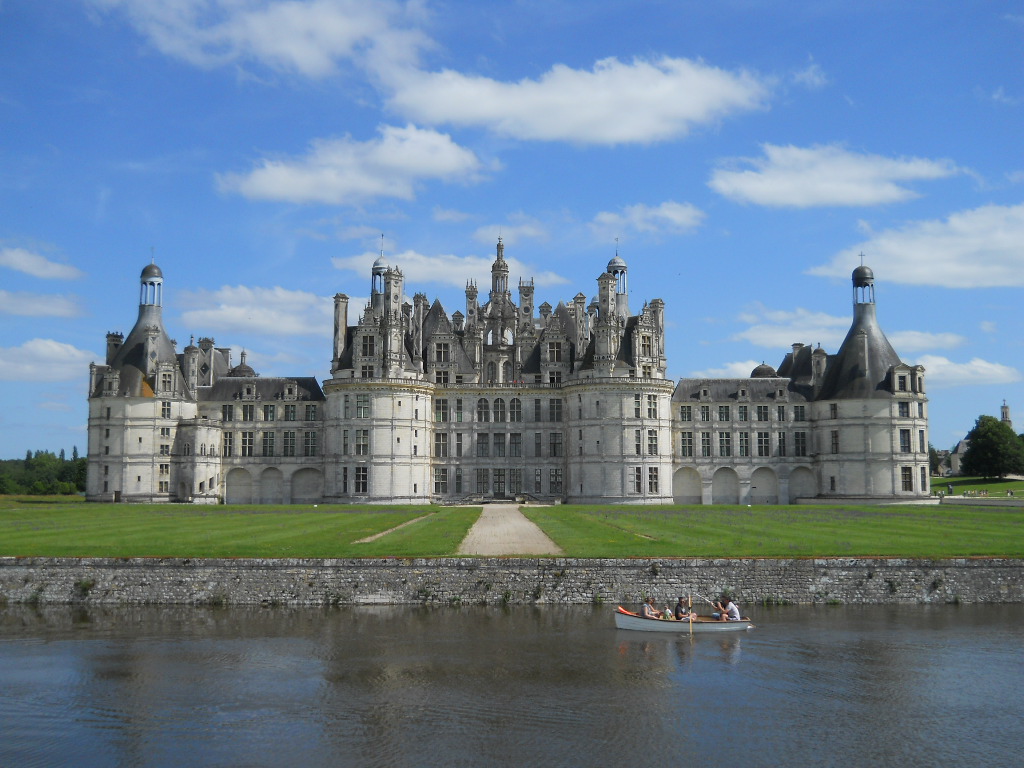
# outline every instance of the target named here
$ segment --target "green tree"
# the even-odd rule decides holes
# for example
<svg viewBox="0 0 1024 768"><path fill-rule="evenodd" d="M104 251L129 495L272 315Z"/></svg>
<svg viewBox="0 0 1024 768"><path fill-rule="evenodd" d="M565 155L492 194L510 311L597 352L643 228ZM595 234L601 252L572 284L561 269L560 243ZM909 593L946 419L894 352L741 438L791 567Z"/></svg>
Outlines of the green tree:
<svg viewBox="0 0 1024 768"><path fill-rule="evenodd" d="M937 449L929 442L928 447L929 455L930 473L933 475L937 475L939 471L940 459Z"/></svg>
<svg viewBox="0 0 1024 768"><path fill-rule="evenodd" d="M1024 474L1024 445L1009 425L992 416L984 415L978 418L975 426L967 436L969 443L961 464L963 474L981 476L987 478L1002 478L1009 474Z"/></svg>

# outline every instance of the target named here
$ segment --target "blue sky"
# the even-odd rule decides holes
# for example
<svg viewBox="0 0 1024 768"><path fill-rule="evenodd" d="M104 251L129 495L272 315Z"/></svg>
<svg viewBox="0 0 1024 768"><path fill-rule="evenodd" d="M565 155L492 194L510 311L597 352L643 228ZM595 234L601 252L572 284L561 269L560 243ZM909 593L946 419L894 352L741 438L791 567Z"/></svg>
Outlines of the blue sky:
<svg viewBox="0 0 1024 768"><path fill-rule="evenodd" d="M745 375L762 360L777 366L794 341L837 350L851 318L850 273L861 259L875 270L879 321L904 361L927 366L932 443L950 448L982 413L997 414L1004 398L1024 421L1021 296L1024 285L1024 6L1001 2L762 2L758 0L605 2L150 0L0 0L0 395L0 457L19 457L28 449L85 449L87 364L102 361L107 331L129 332L137 312L139 271L154 258L165 274L164 324L181 349L193 334L230 346L263 375L329 375L332 294L343 291L360 307L369 293L369 266L381 251L406 274L406 291L439 298L449 313L463 308L468 276L486 288L497 235L503 236L512 279L534 277L538 305L596 293L596 279L617 249L628 264L632 309L655 297L665 300L671 377Z"/></svg>

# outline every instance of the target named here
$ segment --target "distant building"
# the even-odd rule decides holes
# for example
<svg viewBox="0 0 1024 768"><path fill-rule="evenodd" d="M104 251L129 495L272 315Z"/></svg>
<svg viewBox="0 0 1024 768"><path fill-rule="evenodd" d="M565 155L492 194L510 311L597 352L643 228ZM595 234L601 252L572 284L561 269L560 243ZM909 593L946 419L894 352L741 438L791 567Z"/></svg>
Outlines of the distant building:
<svg viewBox="0 0 1024 768"><path fill-rule="evenodd" d="M484 304L474 282L467 283L465 311L448 312L421 293L406 303L403 273L382 257L372 266L369 303L350 319L348 296L335 295L331 376L322 383L312 377L262 377L243 359L232 367L229 350L204 337L177 352L162 323L163 273L152 263L142 271L139 316L129 336L108 333L106 362L90 367L88 500L256 503L369 502L453 502L497 498L520 498L577 503L785 503L803 499L910 498L929 495L927 417L923 367L903 364L876 322L873 272L863 265L853 272L854 320L837 354L796 343L777 369L761 364L745 379L666 379L664 302L653 298L634 315L629 308L627 264L617 255L597 278L597 295L535 307L533 281L520 281L514 302L500 238Z"/></svg>

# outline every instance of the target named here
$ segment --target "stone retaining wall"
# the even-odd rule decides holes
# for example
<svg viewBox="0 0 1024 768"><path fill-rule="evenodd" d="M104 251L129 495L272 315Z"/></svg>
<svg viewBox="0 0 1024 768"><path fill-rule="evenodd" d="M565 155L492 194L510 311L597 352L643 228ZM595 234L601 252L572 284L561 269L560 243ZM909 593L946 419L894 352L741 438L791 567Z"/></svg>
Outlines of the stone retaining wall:
<svg viewBox="0 0 1024 768"><path fill-rule="evenodd" d="M728 589L740 603L1024 603L1024 560L987 558L932 560L898 559L573 559L569 558L307 559L31 558L1 557L0 562L0 603L45 604L77 603L100 604L311 605L443 603L527 604L636 603L649 594L661 604L692 593L695 604Z"/></svg>

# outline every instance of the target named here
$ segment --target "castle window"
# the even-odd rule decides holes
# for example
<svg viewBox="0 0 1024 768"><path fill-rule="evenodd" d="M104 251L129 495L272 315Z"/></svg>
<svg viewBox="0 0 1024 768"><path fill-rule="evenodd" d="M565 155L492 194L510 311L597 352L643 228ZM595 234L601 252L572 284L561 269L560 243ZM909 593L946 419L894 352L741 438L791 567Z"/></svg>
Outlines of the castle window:
<svg viewBox="0 0 1024 768"><path fill-rule="evenodd" d="M786 419L786 411L785 406L779 405L781 406L777 406L777 420L783 423Z"/></svg>
<svg viewBox="0 0 1024 768"><path fill-rule="evenodd" d="M832 454L839 454L839 430L832 430L830 434L830 449Z"/></svg>
<svg viewBox="0 0 1024 768"><path fill-rule="evenodd" d="M448 468L435 468L434 473L434 493L439 495L448 493Z"/></svg>
<svg viewBox="0 0 1024 768"><path fill-rule="evenodd" d="M449 371L445 370L435 370L435 384L447 385L450 381Z"/></svg>
<svg viewBox="0 0 1024 768"><path fill-rule="evenodd" d="M226 405L222 405L222 421L229 422L234 420L234 409L233 405L228 404Z"/></svg>
<svg viewBox="0 0 1024 768"><path fill-rule="evenodd" d="M479 398L477 404L476 418L478 422L490 422L490 413L488 400L484 398Z"/></svg>
<svg viewBox="0 0 1024 768"><path fill-rule="evenodd" d="M456 467L454 474L454 492L458 494L463 492L463 473L461 467Z"/></svg>
<svg viewBox="0 0 1024 768"><path fill-rule="evenodd" d="M901 467L901 482L902 490L906 492L913 492L914 489L913 484L913 473L911 467Z"/></svg>
<svg viewBox="0 0 1024 768"><path fill-rule="evenodd" d="M757 405L756 408L756 417L757 421L769 421L769 407L766 405Z"/></svg>
<svg viewBox="0 0 1024 768"><path fill-rule="evenodd" d="M512 398L509 403L509 422L522 422L523 418L522 409L522 404L520 398Z"/></svg>
<svg viewBox="0 0 1024 768"><path fill-rule="evenodd" d="M503 458L505 457L505 435L502 433L497 433L493 435L493 456Z"/></svg>
<svg viewBox="0 0 1024 768"><path fill-rule="evenodd" d="M738 448L740 457L750 457L750 432L739 432Z"/></svg>
<svg viewBox="0 0 1024 768"><path fill-rule="evenodd" d="M542 457L542 433L537 432L535 435L535 451L534 456L538 458Z"/></svg>
<svg viewBox="0 0 1024 768"><path fill-rule="evenodd" d="M556 363L562 362L562 344L559 342L553 341L548 343L548 358L549 362Z"/></svg>
<svg viewBox="0 0 1024 768"><path fill-rule="evenodd" d="M745 405L737 405L737 420L744 422L749 421L749 406Z"/></svg>
<svg viewBox="0 0 1024 768"><path fill-rule="evenodd" d="M368 493L368 482L369 468L366 466L357 466L354 471L354 492L363 494Z"/></svg>
<svg viewBox="0 0 1024 768"><path fill-rule="evenodd" d="M171 403L168 401L161 401L161 418L171 418Z"/></svg>
<svg viewBox="0 0 1024 768"><path fill-rule="evenodd" d="M489 493L489 470L478 468L475 473L476 479L476 493L483 495Z"/></svg>
<svg viewBox="0 0 1024 768"><path fill-rule="evenodd" d="M553 398L549 400L549 421L556 422L562 422L562 399Z"/></svg>
<svg viewBox="0 0 1024 768"><path fill-rule="evenodd" d="M719 456L724 457L731 456L731 433L724 431L719 433Z"/></svg>
<svg viewBox="0 0 1024 768"><path fill-rule="evenodd" d="M360 378L369 379L374 377L374 365L362 365L360 368Z"/></svg>
<svg viewBox="0 0 1024 768"><path fill-rule="evenodd" d="M693 432L683 432L681 435L681 456L686 457L693 457Z"/></svg>
<svg viewBox="0 0 1024 768"><path fill-rule="evenodd" d="M639 466L629 467L629 492L637 494L641 494L643 489L642 470L643 468Z"/></svg>
<svg viewBox="0 0 1024 768"><path fill-rule="evenodd" d="M342 455L349 455L349 430L345 429L346 430L342 430L342 449L341 451Z"/></svg>
<svg viewBox="0 0 1024 768"><path fill-rule="evenodd" d="M653 356L653 350L652 337L648 335L642 335L640 341L641 355L648 357Z"/></svg>
<svg viewBox="0 0 1024 768"><path fill-rule="evenodd" d="M651 494L655 494L659 493L659 477L658 468L654 467L650 467L648 470L648 492Z"/></svg>
<svg viewBox="0 0 1024 768"><path fill-rule="evenodd" d="M924 430L918 430L918 451L926 454L927 450Z"/></svg>
<svg viewBox="0 0 1024 768"><path fill-rule="evenodd" d="M638 419L641 418L642 412L642 396L639 392L634 395L634 417Z"/></svg>
<svg viewBox="0 0 1024 768"><path fill-rule="evenodd" d="M653 370L652 366L648 365L642 365L642 376L645 378L651 378L653 375Z"/></svg>
<svg viewBox="0 0 1024 768"><path fill-rule="evenodd" d="M899 433L900 451L902 453L907 453L911 452L911 429L900 429Z"/></svg>
<svg viewBox="0 0 1024 768"><path fill-rule="evenodd" d="M793 407L793 421L806 421L806 415L805 406L801 405L797 405Z"/></svg>
<svg viewBox="0 0 1024 768"><path fill-rule="evenodd" d="M375 355L375 337L371 335L363 335L361 342L361 354L364 356L371 356Z"/></svg>
<svg viewBox="0 0 1024 768"><path fill-rule="evenodd" d="M497 379L497 368L495 362L492 361L487 364L487 381L490 383L494 383Z"/></svg>
<svg viewBox="0 0 1024 768"><path fill-rule="evenodd" d="M794 456L803 457L807 455L807 433L803 431L794 432Z"/></svg>
<svg viewBox="0 0 1024 768"><path fill-rule="evenodd" d="M305 421L312 421L317 419L317 406L314 404L307 404L305 407Z"/></svg>
<svg viewBox="0 0 1024 768"><path fill-rule="evenodd" d="M634 430L635 454L639 456L642 455L642 430L636 429L638 430Z"/></svg>
<svg viewBox="0 0 1024 768"><path fill-rule="evenodd" d="M647 411L647 418L658 418L658 411L657 396L648 394L646 399Z"/></svg>
<svg viewBox="0 0 1024 768"><path fill-rule="evenodd" d="M563 493L563 473L561 468L553 468L549 470L549 493L557 495Z"/></svg>
<svg viewBox="0 0 1024 768"><path fill-rule="evenodd" d="M730 406L726 405L720 405L718 408L718 421L730 421Z"/></svg>
<svg viewBox="0 0 1024 768"><path fill-rule="evenodd" d="M495 398L493 405L493 421L499 423L505 422L506 411L505 406L505 402L503 398Z"/></svg>
<svg viewBox="0 0 1024 768"><path fill-rule="evenodd" d="M710 432L701 432L701 457L710 457L712 454L712 438Z"/></svg>
<svg viewBox="0 0 1024 768"><path fill-rule="evenodd" d="M509 436L509 456L518 458L522 456L522 433L511 433Z"/></svg>
<svg viewBox="0 0 1024 768"><path fill-rule="evenodd" d="M159 474L164 476L169 475L169 469L170 465L165 463L159 465ZM107 470L106 466L104 469Z"/></svg>
<svg viewBox="0 0 1024 768"><path fill-rule="evenodd" d="M908 418L910 415L910 403L905 401L898 402L898 413L899 417L904 418Z"/></svg>
<svg viewBox="0 0 1024 768"><path fill-rule="evenodd" d="M317 431L304 431L303 455L309 457L316 456L318 451L317 438Z"/></svg>
<svg viewBox="0 0 1024 768"><path fill-rule="evenodd" d="M242 421L255 421L255 406L251 404L242 405Z"/></svg>
<svg viewBox="0 0 1024 768"><path fill-rule="evenodd" d="M254 442L254 432L249 431L241 432L241 455L244 457L249 457L253 456Z"/></svg>
<svg viewBox="0 0 1024 768"><path fill-rule="evenodd" d="M757 448L759 457L767 457L771 455L770 448L770 432L757 432Z"/></svg>
<svg viewBox="0 0 1024 768"><path fill-rule="evenodd" d="M292 404L284 405L284 421L296 421L296 405ZM346 395L345 406L346 404L346 411L345 416L348 417L347 408L348 403Z"/></svg>
<svg viewBox="0 0 1024 768"><path fill-rule="evenodd" d="M522 469L516 468L512 468L508 470L509 477L508 490L509 494L516 495L522 493L523 488Z"/></svg>
<svg viewBox="0 0 1024 768"><path fill-rule="evenodd" d="M294 457L296 454L296 431L285 431L283 434L283 448L282 455L288 457Z"/></svg>
<svg viewBox="0 0 1024 768"><path fill-rule="evenodd" d="M917 405L918 417L920 418L924 418L924 403L919 401Z"/></svg>
<svg viewBox="0 0 1024 768"><path fill-rule="evenodd" d="M701 405L700 410L701 422L707 422L711 421L711 411L710 406L706 405Z"/></svg>
<svg viewBox="0 0 1024 768"><path fill-rule="evenodd" d="M275 444L275 432L264 432L262 435L262 455L265 457L270 457L274 456Z"/></svg>
<svg viewBox="0 0 1024 768"><path fill-rule="evenodd" d="M276 406L271 404L272 405L263 405L263 421L274 421L276 416Z"/></svg>
<svg viewBox="0 0 1024 768"><path fill-rule="evenodd" d="M838 403L830 403L829 406L830 418L834 419L838 418Z"/></svg>
<svg viewBox="0 0 1024 768"><path fill-rule="evenodd" d="M342 467L342 493L348 494L349 490L349 467Z"/></svg>
<svg viewBox="0 0 1024 768"><path fill-rule="evenodd" d="M224 432L223 437L222 452L224 457L229 457L233 456L234 433L228 432Z"/></svg>
<svg viewBox="0 0 1024 768"><path fill-rule="evenodd" d="M549 435L549 439L550 457L560 457L564 455L563 448L563 435L559 432L551 432Z"/></svg>
<svg viewBox="0 0 1024 768"><path fill-rule="evenodd" d="M561 371L550 371L548 375L549 384L560 384L562 380Z"/></svg>
<svg viewBox="0 0 1024 768"><path fill-rule="evenodd" d="M900 375L897 379L897 387L898 391L907 391L907 375Z"/></svg>
<svg viewBox="0 0 1024 768"><path fill-rule="evenodd" d="M777 437L777 455L782 457L786 456L786 433L780 432Z"/></svg>
<svg viewBox="0 0 1024 768"><path fill-rule="evenodd" d="M496 496L504 496L506 487L505 482L505 469L493 469L493 491Z"/></svg>
<svg viewBox="0 0 1024 768"><path fill-rule="evenodd" d="M355 403L356 409L356 419L366 419L370 418L370 402L368 394L357 394Z"/></svg>
<svg viewBox="0 0 1024 768"><path fill-rule="evenodd" d="M435 422L445 422L449 421L449 401L446 399L435 400Z"/></svg>
<svg viewBox="0 0 1024 768"><path fill-rule="evenodd" d="M441 362L443 363L450 362L450 346L448 343L438 342L435 345L435 362Z"/></svg>
<svg viewBox="0 0 1024 768"><path fill-rule="evenodd" d="M455 457L463 457L463 433L455 433Z"/></svg>
<svg viewBox="0 0 1024 768"><path fill-rule="evenodd" d="M360 456L365 456L369 454L369 429L358 429L354 431L355 449L355 455Z"/></svg>
<svg viewBox="0 0 1024 768"><path fill-rule="evenodd" d="M490 437L488 433L482 433L477 436L477 446L476 455L479 457L489 457Z"/></svg>
<svg viewBox="0 0 1024 768"><path fill-rule="evenodd" d="M647 432L647 451L648 455L658 455L658 433L656 429L649 429Z"/></svg>
<svg viewBox="0 0 1024 768"><path fill-rule="evenodd" d="M681 405L680 408L680 420L687 421L691 421L693 417L692 412L692 406L688 405Z"/></svg>
<svg viewBox="0 0 1024 768"><path fill-rule="evenodd" d="M169 373L163 373L161 376L161 391L168 392L172 390L172 375Z"/></svg>
<svg viewBox="0 0 1024 768"><path fill-rule="evenodd" d="M159 449L160 455L164 456L171 455L170 444L161 444ZM109 445L105 449L105 453L109 453Z"/></svg>
<svg viewBox="0 0 1024 768"><path fill-rule="evenodd" d="M926 493L928 488L927 483L927 469L923 465L920 469L920 489L922 493Z"/></svg>
<svg viewBox="0 0 1024 768"><path fill-rule="evenodd" d="M456 399L455 404L455 421L460 424L463 420L463 399Z"/></svg>

